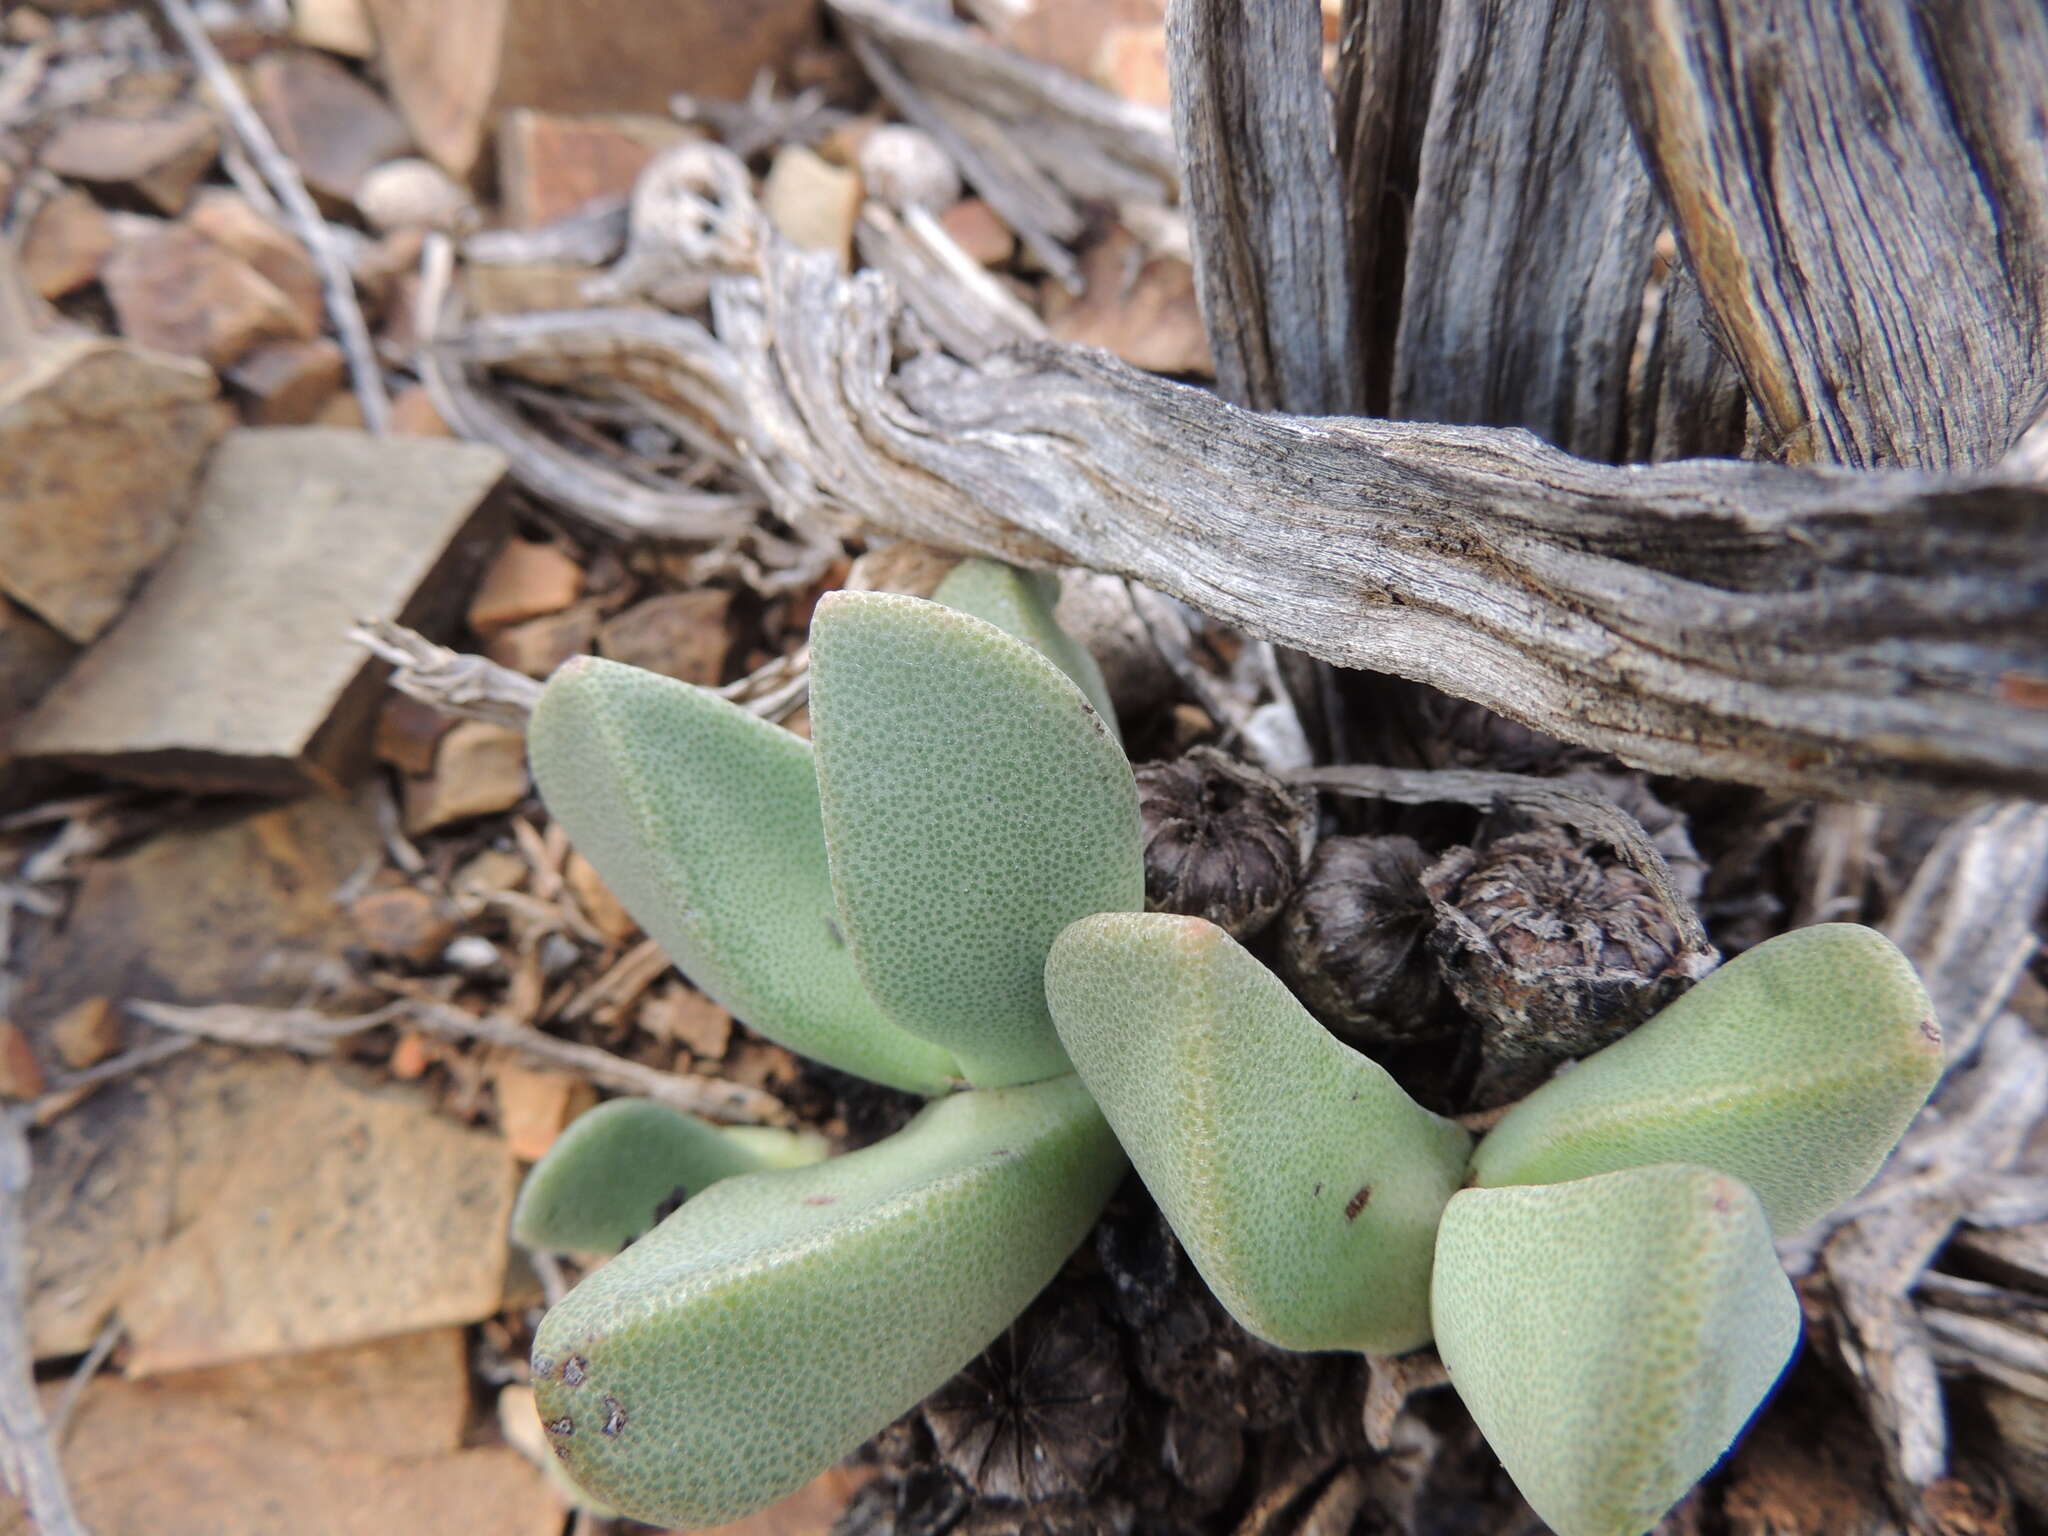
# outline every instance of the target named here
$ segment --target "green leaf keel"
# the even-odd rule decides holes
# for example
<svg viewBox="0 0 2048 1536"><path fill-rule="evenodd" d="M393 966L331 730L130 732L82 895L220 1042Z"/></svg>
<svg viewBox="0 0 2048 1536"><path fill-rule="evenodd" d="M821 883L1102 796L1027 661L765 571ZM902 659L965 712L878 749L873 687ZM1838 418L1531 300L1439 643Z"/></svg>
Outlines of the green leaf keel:
<svg viewBox="0 0 2048 1536"><path fill-rule="evenodd" d="M1800 1307L1777 1259L1765 1215L1750 1189L1724 1173L1694 1166L1660 1165L1542 1186L1460 1192L1446 1207L1438 1240L1433 1306L1437 1346L1457 1390L1518 1488L1559 1536L1641 1536L1721 1457L1780 1375L1798 1338Z"/></svg>
<svg viewBox="0 0 2048 1536"><path fill-rule="evenodd" d="M514 1237L528 1246L566 1252L613 1252L652 1229L662 1208L678 1205L722 1179L771 1168L799 1166L822 1160L828 1148L823 1136L761 1127L720 1128L652 1099L618 1099L596 1106L574 1120L530 1172L515 1204L511 1226Z"/></svg>
<svg viewBox="0 0 2048 1536"><path fill-rule="evenodd" d="M1114 1138L1078 1080L1070 1075L1027 1087L958 1095L929 1104L904 1130L871 1148L809 1167L727 1179L700 1195L576 1288L544 1318L532 1351L538 1409L553 1447L578 1485L606 1505L653 1524L694 1528L729 1521L780 1498L846 1455L962 1368L1035 1296L1088 1231L1126 1167Z"/></svg>
<svg viewBox="0 0 2048 1536"><path fill-rule="evenodd" d="M1272 974L1221 929L1196 917L1118 914L1085 918L1061 934L1046 965L1047 996L1067 1051L1196 1266L1223 1305L1251 1332L1286 1349L1401 1352L1430 1338L1429 1281L1437 1221L1463 1176L1471 1140L1461 1128L1417 1106L1380 1066L1332 1037Z"/></svg>
<svg viewBox="0 0 2048 1536"><path fill-rule="evenodd" d="M1091 913L1141 910L1144 896L1138 801L1132 772L1102 718L1071 680L1036 650L989 624L924 600L877 593L834 593L820 601L813 624L811 710L825 836L844 929L867 990L897 1026L950 1049L974 1084L1001 1087L1070 1071L1045 1006L1043 965L1053 940L1069 922Z"/></svg>
<svg viewBox="0 0 2048 1536"><path fill-rule="evenodd" d="M989 623L1033 647L1059 667L1086 695L1114 739L1121 743L1116 716L1101 669L1090 652L1059 625L1053 614L1060 595L1058 579L1049 573L1028 571L984 559L966 559L958 563L931 593L933 601Z"/></svg>
<svg viewBox="0 0 2048 1536"><path fill-rule="evenodd" d="M1473 1159L1473 1183L1483 1187L1548 1183L1660 1162L1691 1162L1733 1174L1755 1190L1778 1235L1796 1232L1867 1185L1934 1086L1943 1067L1942 1043L1927 995L1906 958L1883 936L1863 926L1831 923L1797 930L1761 944L1712 973L1644 1026L1523 1099L1482 1141Z"/></svg>
<svg viewBox="0 0 2048 1536"><path fill-rule="evenodd" d="M645 931L706 992L754 1029L809 1057L891 1086L931 1095L955 1086L960 1069L947 1052L892 1025L864 992L839 929L809 743L701 689L618 663L578 657L552 675L529 724L529 752L536 781L551 813Z"/></svg>

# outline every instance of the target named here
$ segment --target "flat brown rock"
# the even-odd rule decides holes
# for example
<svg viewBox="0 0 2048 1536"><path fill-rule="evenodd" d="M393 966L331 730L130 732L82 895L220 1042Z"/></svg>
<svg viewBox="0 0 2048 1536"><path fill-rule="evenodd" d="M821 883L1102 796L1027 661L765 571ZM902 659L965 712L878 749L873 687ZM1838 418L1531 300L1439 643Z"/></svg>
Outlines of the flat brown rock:
<svg viewBox="0 0 2048 1536"><path fill-rule="evenodd" d="M287 295L232 251L183 224L171 224L120 242L102 268L102 278L124 334L142 345L203 360L217 368L231 364L257 343L267 340L311 337L313 329Z"/></svg>
<svg viewBox="0 0 2048 1536"><path fill-rule="evenodd" d="M1135 237L1119 226L1082 256L1085 293L1076 300L1057 284L1046 284L1046 320L1053 337L1063 341L1106 348L1137 368L1176 374L1211 374L1213 362L1200 315L1189 263L1163 255L1146 260Z"/></svg>
<svg viewBox="0 0 2048 1536"><path fill-rule="evenodd" d="M404 797L404 822L407 833L415 836L462 820L512 809L530 790L523 732L483 721L465 720L452 727L439 741L432 774L406 781Z"/></svg>
<svg viewBox="0 0 2048 1536"><path fill-rule="evenodd" d="M312 421L327 401L345 385L345 358L338 344L325 337L264 343L248 352L226 372L229 382L246 397L245 420L253 426L303 425Z"/></svg>
<svg viewBox="0 0 2048 1536"><path fill-rule="evenodd" d="M30 222L21 249L21 267L33 289L45 299L55 300L95 280L115 245L115 234L107 215L87 192L69 187L46 202Z"/></svg>
<svg viewBox="0 0 2048 1536"><path fill-rule="evenodd" d="M43 147L39 160L45 170L113 191L129 191L166 214L178 214L219 150L219 131L209 110L190 103L159 117L134 118L92 115L71 118L62 124Z"/></svg>
<svg viewBox="0 0 2048 1536"><path fill-rule="evenodd" d="M495 491L504 477L504 457L486 446L422 437L382 439L323 427L231 431L207 467L185 537L121 620L41 703L13 744L18 756L65 759L115 776L208 789L282 792L337 783L367 760L381 677L346 633L358 620L383 617L429 631L442 629L495 522Z"/></svg>
<svg viewBox="0 0 2048 1536"><path fill-rule="evenodd" d="M584 575L581 565L558 546L515 537L507 541L492 559L466 612L469 626L480 633L564 609L581 595Z"/></svg>
<svg viewBox="0 0 2048 1536"><path fill-rule="evenodd" d="M90 641L113 621L136 581L173 543L199 465L227 422L212 373L199 364L98 337L50 337L40 340L26 353L0 363L0 588L75 642Z"/></svg>
<svg viewBox="0 0 2048 1536"><path fill-rule="evenodd" d="M843 267L848 264L854 227L859 215L863 193L861 176L855 171L833 165L802 144L788 144L777 151L760 194L763 210L785 237L801 248L833 252Z"/></svg>
<svg viewBox="0 0 2048 1536"><path fill-rule="evenodd" d="M283 149L296 163L310 189L337 204L351 204L358 184L376 166L406 154L413 147L405 123L374 88L334 60L312 50L294 49L265 53L250 69L251 99Z"/></svg>
<svg viewBox="0 0 2048 1536"><path fill-rule="evenodd" d="M563 1523L563 1508L541 1471L504 1446L463 1448L468 1385L461 1330L437 1329L354 1347L134 1381L101 1376L83 1392L61 1455L85 1527L98 1532L147 1532L159 1536L382 1536L401 1531L408 1536L554 1536ZM0 1494L0 1536L27 1536L32 1527L17 1507ZM46 1413L63 1389L54 1382L44 1396Z"/></svg>
<svg viewBox="0 0 2048 1536"><path fill-rule="evenodd" d="M666 594L644 600L607 621L599 631L599 652L608 658L700 686L715 686L721 681L730 643L727 619L733 594L718 587Z"/></svg>
<svg viewBox="0 0 2048 1536"><path fill-rule="evenodd" d="M27 609L0 595L0 745L16 722L45 694L77 654L78 647Z"/></svg>
<svg viewBox="0 0 2048 1536"><path fill-rule="evenodd" d="M561 217L598 198L629 196L641 171L656 154L686 138L688 130L671 118L625 114L571 115L520 109L503 113L497 134L500 195L506 222L516 227L533 227Z"/></svg>
<svg viewBox="0 0 2048 1536"><path fill-rule="evenodd" d="M297 1094L277 1097L250 1123L236 1162L193 1222L150 1258L119 1307L131 1341L128 1372L143 1375L342 1345L435 1326L473 1322L497 1311L504 1288L509 1215L518 1175L503 1138L461 1126L432 1111L426 1098L406 1088L361 1089L330 1068L307 1071Z"/></svg>
<svg viewBox="0 0 2048 1536"><path fill-rule="evenodd" d="M224 188L209 188L201 192L182 222L238 256L284 294L304 320L308 335L319 330L325 320L324 300L318 272L310 254L298 238L252 206L242 195Z"/></svg>

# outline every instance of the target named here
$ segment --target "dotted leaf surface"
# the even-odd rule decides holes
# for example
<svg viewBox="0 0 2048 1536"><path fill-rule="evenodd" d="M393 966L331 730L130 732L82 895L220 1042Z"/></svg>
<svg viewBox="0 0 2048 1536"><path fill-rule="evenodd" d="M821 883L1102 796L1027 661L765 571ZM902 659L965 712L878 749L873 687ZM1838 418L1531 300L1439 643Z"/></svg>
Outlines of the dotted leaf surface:
<svg viewBox="0 0 2048 1536"><path fill-rule="evenodd" d="M757 1031L828 1065L913 1092L940 1093L956 1082L959 1069L945 1050L893 1026L864 992L837 923L810 745L702 689L616 663L581 657L555 672L528 726L531 765L548 808L640 925L698 986Z"/></svg>
<svg viewBox="0 0 2048 1536"><path fill-rule="evenodd" d="M1069 1071L1046 1009L1042 971L1052 941L1070 921L1096 912L1140 910L1143 886L1136 787L1121 750L1079 688L1039 653L989 624L923 600L875 593L836 593L820 602L812 629L811 714L827 845L844 927L867 990L902 1029L947 1047L977 1084L1003 1086Z"/></svg>
<svg viewBox="0 0 2048 1536"><path fill-rule="evenodd" d="M1049 573L1028 571L990 560L965 559L954 567L931 594L934 601L991 624L1040 651L1081 688L1114 738L1122 741L1104 677L1094 657L1058 624L1053 614L1060 595L1058 578Z"/></svg>
<svg viewBox="0 0 2048 1536"><path fill-rule="evenodd" d="M1454 1384L1516 1485L1558 1536L1641 1536L1721 1457L1780 1375L1799 1336L1800 1306L1775 1254L1768 1223L1752 1192L1728 1175L1696 1166L1660 1165L1545 1186L1460 1192L1444 1212L1438 1243L1433 1307L1437 1345Z"/></svg>
<svg viewBox="0 0 2048 1536"><path fill-rule="evenodd" d="M1328 1034L1272 974L1219 928L1200 919L1161 914L1096 916L1074 924L1056 942L1047 967L1047 989L1062 1041L1162 1210L1218 1299L1253 1333L1285 1348L1400 1352L1429 1338L1429 1278L1437 1219L1463 1176L1470 1140L1461 1128L1417 1106L1381 1067Z"/></svg>
<svg viewBox="0 0 2048 1536"><path fill-rule="evenodd" d="M596 1106L574 1120L526 1177L513 1212L513 1237L529 1246L564 1252L613 1252L655 1226L658 1210L695 1196L722 1179L765 1169L815 1162L825 1154L823 1138L762 1127L721 1129L667 1105L644 1099L617 1099Z"/></svg>
<svg viewBox="0 0 2048 1536"><path fill-rule="evenodd" d="M532 1360L537 1403L552 1444L577 1484L605 1504L652 1524L690 1528L727 1522L782 1497L846 1455L961 1369L1032 1300L1087 1232L1126 1167L1111 1132L1072 1075L1027 1087L962 1094L930 1104L906 1129L873 1147L809 1167L724 1180L588 1278L544 1317Z"/></svg>
<svg viewBox="0 0 2048 1536"><path fill-rule="evenodd" d="M1484 1187L1546 1183L1659 1162L1691 1162L1731 1173L1755 1190L1779 1235L1797 1231L1865 1187L1933 1088L1942 1067L1942 1046L1929 999L1906 958L1880 934L1862 926L1833 923L1796 930L1758 946L1713 972L1651 1021L1524 1099L1482 1140L1473 1160L1474 1183Z"/></svg>

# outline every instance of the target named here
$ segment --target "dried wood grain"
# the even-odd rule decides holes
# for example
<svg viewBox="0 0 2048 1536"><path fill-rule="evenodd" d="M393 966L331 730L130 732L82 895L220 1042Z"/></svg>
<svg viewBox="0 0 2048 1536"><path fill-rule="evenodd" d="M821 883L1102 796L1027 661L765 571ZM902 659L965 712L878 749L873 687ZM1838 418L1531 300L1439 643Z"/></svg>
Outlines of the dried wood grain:
<svg viewBox="0 0 2048 1536"><path fill-rule="evenodd" d="M1332 112L1321 74L1321 10L1310 0L1246 6L1236 0L1171 0L1167 30L1174 127L1184 175L1183 199L1190 212L1196 288L1222 395L1252 408L1309 414L1356 413L1365 406L1355 329L1343 186L1337 162Z"/></svg>
<svg viewBox="0 0 2048 1536"><path fill-rule="evenodd" d="M2048 152L2044 152L2041 103L2048 100L2048 12L2035 0L1870 0L1854 7L1755 0L1608 0L1614 55L1637 136L1719 334L1758 407L1774 453L1792 462L1828 460L1859 466L1983 467L2015 443L2048 399Z"/></svg>

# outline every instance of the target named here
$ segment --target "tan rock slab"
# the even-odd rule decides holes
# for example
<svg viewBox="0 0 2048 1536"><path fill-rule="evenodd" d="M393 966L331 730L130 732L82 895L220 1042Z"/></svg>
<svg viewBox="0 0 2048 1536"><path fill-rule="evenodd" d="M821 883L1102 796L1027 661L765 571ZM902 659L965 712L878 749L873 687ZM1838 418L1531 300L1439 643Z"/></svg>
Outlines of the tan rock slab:
<svg viewBox="0 0 2048 1536"><path fill-rule="evenodd" d="M661 115L674 91L742 98L759 70L785 64L818 29L817 0L749 0L745 3L675 5L674 0L444 0L432 6L413 0L367 0L379 37L380 69L421 148L457 178L466 178L476 164L487 127L499 111L526 106L556 112L628 112Z"/></svg>
<svg viewBox="0 0 2048 1536"><path fill-rule="evenodd" d="M427 388L420 383L403 387L391 398L390 429L395 434L445 437L452 436L452 431L435 406Z"/></svg>
<svg viewBox="0 0 2048 1536"><path fill-rule="evenodd" d="M465 289L472 311L479 315L521 314L540 310L576 309L590 306L583 287L599 269L567 264L472 265L465 274Z"/></svg>
<svg viewBox="0 0 2048 1536"><path fill-rule="evenodd" d="M461 1330L439 1328L357 1347L132 1381L102 1375L83 1393L61 1454L85 1528L104 1533L147 1532L152 1536L415 1536L556 1536L565 1510L541 1472L508 1447L462 1447L469 1388ZM0 1495L0 1536L27 1536L32 1528L17 1507ZM63 1389L53 1382L44 1398L47 1412Z"/></svg>
<svg viewBox="0 0 2048 1536"><path fill-rule="evenodd" d="M416 836L456 822L512 809L530 793L523 732L481 721L465 720L452 727L440 741L432 775L407 781L404 794L404 823L408 835Z"/></svg>
<svg viewBox="0 0 2048 1536"><path fill-rule="evenodd" d="M708 588L648 598L608 620L599 631L599 651L606 657L700 686L716 686L721 680L732 638L727 624L732 594L723 588Z"/></svg>
<svg viewBox="0 0 2048 1536"><path fill-rule="evenodd" d="M531 1163L545 1155L570 1121L596 1103L596 1093L588 1082L561 1072L529 1066L514 1053L496 1053L493 1058L492 1076L500 1129L516 1158Z"/></svg>
<svg viewBox="0 0 2048 1536"><path fill-rule="evenodd" d="M264 54L250 67L250 98L283 149L297 165L310 189L335 204L350 205L360 182L375 166L407 154L413 144L403 119L370 84L324 54L304 49L285 49Z"/></svg>
<svg viewBox="0 0 2048 1536"><path fill-rule="evenodd" d="M102 278L124 334L143 346L203 360L217 368L228 366L262 340L311 337L313 330L287 295L234 253L184 224L173 224L120 243L102 267Z"/></svg>
<svg viewBox="0 0 2048 1536"><path fill-rule="evenodd" d="M990 9L997 40L1006 46L1086 78L1098 56L1105 34L1118 25L1141 24L1164 25L1167 0L1021 0L997 13Z"/></svg>
<svg viewBox="0 0 2048 1536"><path fill-rule="evenodd" d="M282 292L305 321L307 335L318 331L324 323L325 312L319 274L310 254L297 237L255 208L237 193L224 188L207 188L200 193L182 222L234 253Z"/></svg>
<svg viewBox="0 0 2048 1536"><path fill-rule="evenodd" d="M105 996L88 997L50 1022L46 1034L66 1068L76 1071L90 1067L115 1054L121 1047L125 1032L121 1014L114 1000Z"/></svg>
<svg viewBox="0 0 2048 1536"><path fill-rule="evenodd" d="M1194 290L1190 264L1168 255L1145 259L1135 236L1119 226L1082 256L1084 294L1077 300L1057 284L1045 284L1045 315L1052 335L1062 341L1104 347L1136 367L1172 374L1213 375L1213 363Z"/></svg>
<svg viewBox="0 0 2048 1536"><path fill-rule="evenodd" d="M363 0L292 0L291 35L294 41L306 46L359 59L372 58L376 50L376 33Z"/></svg>
<svg viewBox="0 0 2048 1536"><path fill-rule="evenodd" d="M194 474L226 423L213 376L202 364L102 338L52 335L0 364L0 588L74 642L92 641L115 619L137 578L163 555L177 535Z"/></svg>
<svg viewBox="0 0 2048 1536"><path fill-rule="evenodd" d="M456 914L430 893L410 885L369 891L352 903L348 912L365 946L375 953L422 964L434 958L458 930Z"/></svg>
<svg viewBox="0 0 2048 1536"><path fill-rule="evenodd" d="M629 196L640 173L658 152L684 140L690 131L672 118L629 114L574 115L515 108L501 116L497 133L500 196L506 221L516 227L533 227L571 213L594 199Z"/></svg>
<svg viewBox="0 0 2048 1536"><path fill-rule="evenodd" d="M585 575L579 563L559 546L515 537L507 541L490 563L467 611L468 625L480 633L566 608L580 596Z"/></svg>
<svg viewBox="0 0 2048 1536"><path fill-rule="evenodd" d="M494 631L484 646L484 654L492 661L534 678L545 678L570 657L587 652L598 630L598 616L590 604L577 604L559 613L546 615Z"/></svg>
<svg viewBox="0 0 2048 1536"><path fill-rule="evenodd" d="M564 865L565 882L583 913L600 934L613 943L623 943L639 934L638 926L590 862L579 853L572 851Z"/></svg>
<svg viewBox="0 0 2048 1536"><path fill-rule="evenodd" d="M962 200L939 216L939 224L971 258L985 266L999 265L1009 260L1016 249L1015 236L983 199L971 197Z"/></svg>
<svg viewBox="0 0 2048 1536"><path fill-rule="evenodd" d="M348 1344L441 1325L470 1323L497 1311L505 1279L507 1229L517 1172L503 1138L458 1125L431 1111L425 1098L406 1088L365 1089L324 1066L309 1071L297 1096L273 1104L249 1130L241 1154L199 1217L147 1260L120 1308L131 1341L130 1374L142 1375Z"/></svg>
<svg viewBox="0 0 2048 1536"><path fill-rule="evenodd" d="M1091 73L1096 83L1131 102L1168 109L1171 101L1164 22L1119 23L1106 29L1099 44Z"/></svg>
<svg viewBox="0 0 2048 1536"><path fill-rule="evenodd" d="M66 188L44 203L28 226L21 250L21 268L30 285L45 299L56 300L96 280L103 264L116 245L113 225L91 195L77 188Z"/></svg>
<svg viewBox="0 0 2048 1536"><path fill-rule="evenodd" d="M41 1095L46 1087L45 1075L26 1032L13 1022L0 1018L0 1097L20 1101L31 1100Z"/></svg>
<svg viewBox="0 0 2048 1536"><path fill-rule="evenodd" d="M38 617L6 597L0 595L0 746L17 720L27 713L69 666L80 648Z"/></svg>
<svg viewBox="0 0 2048 1536"><path fill-rule="evenodd" d="M245 397L244 420L254 426L304 425L314 420L323 406L347 383L345 357L337 343L325 336L267 343L255 347L227 370L228 381Z"/></svg>
<svg viewBox="0 0 2048 1536"><path fill-rule="evenodd" d="M177 214L185 205L195 185L212 164L220 146L219 130L209 110L190 102L157 117L78 116L64 121L45 144L39 158L43 167L52 173L111 191L133 193L165 214Z"/></svg>
<svg viewBox="0 0 2048 1536"><path fill-rule="evenodd" d="M684 1047L701 1060L719 1060L729 1049L734 1021L730 1012L697 990L679 982L664 983L642 1006L638 1019L640 1026L658 1039Z"/></svg>
<svg viewBox="0 0 2048 1536"><path fill-rule="evenodd" d="M373 740L376 759L406 773L420 775L431 772L440 739L456 722L456 717L442 713L424 702L394 691L383 702L379 711Z"/></svg>
<svg viewBox="0 0 2048 1536"><path fill-rule="evenodd" d="M359 619L385 617L427 632L445 632L473 567L495 532L504 457L482 445L419 437L377 439L362 433L310 427L237 430L226 435L208 465L186 535L121 620L37 707L14 743L18 755L65 759L120 777L213 789L284 792L339 783L367 763L382 674L346 634Z"/></svg>
<svg viewBox="0 0 2048 1536"><path fill-rule="evenodd" d="M862 183L858 172L831 164L805 146L790 143L776 152L761 193L762 208L785 237L801 248L833 252L844 266L849 260L853 232L862 202Z"/></svg>

